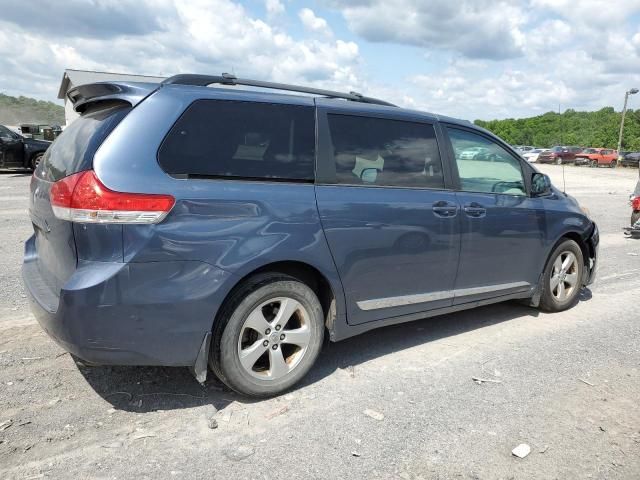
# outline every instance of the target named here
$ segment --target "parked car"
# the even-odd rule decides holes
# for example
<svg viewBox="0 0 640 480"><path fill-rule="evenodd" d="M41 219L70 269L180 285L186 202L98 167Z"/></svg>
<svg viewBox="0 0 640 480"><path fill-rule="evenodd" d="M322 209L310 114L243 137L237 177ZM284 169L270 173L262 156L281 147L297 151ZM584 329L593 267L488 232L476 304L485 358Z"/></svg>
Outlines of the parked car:
<svg viewBox="0 0 640 480"><path fill-rule="evenodd" d="M612 168L616 166L618 158L618 151L606 148L586 148L581 152L576 155L575 165L588 165L591 167L596 167L601 165L605 165Z"/></svg>
<svg viewBox="0 0 640 480"><path fill-rule="evenodd" d="M582 147L570 146L554 146L548 151L540 153L537 160L537 163L554 163L560 165L570 163L575 163L576 155L582 151Z"/></svg>
<svg viewBox="0 0 640 480"><path fill-rule="evenodd" d="M523 153L529 152L535 149L537 147L522 145L518 145L520 146L514 146L514 147L518 152Z"/></svg>
<svg viewBox="0 0 640 480"><path fill-rule="evenodd" d="M580 153L576 154L575 165L581 165L585 164L593 167L603 165L613 168L617 165L618 152L616 150L600 148L586 148Z"/></svg>
<svg viewBox="0 0 640 480"><path fill-rule="evenodd" d="M537 148L532 150L531 150L522 154L522 157L526 159L529 162L533 163L537 162L538 158L541 153L550 150L548 149L543 149Z"/></svg>
<svg viewBox="0 0 640 480"><path fill-rule="evenodd" d="M635 238L640 238L640 181L639 179L633 193L630 195L629 202L632 210L630 222L630 227L625 229L627 235L629 235Z"/></svg>
<svg viewBox="0 0 640 480"><path fill-rule="evenodd" d="M620 161L620 165L624 167L635 167L637 168L640 163L640 152L627 152Z"/></svg>
<svg viewBox="0 0 640 480"><path fill-rule="evenodd" d="M23 276L34 314L48 335L77 357L94 364L190 366L199 382L207 378L207 364L227 386L250 397L275 395L293 386L310 370L320 352L325 331L334 342L380 327L517 298L551 313L564 310L576 303L581 288L594 280L599 239L597 226L573 198L552 186L549 177L537 171L499 138L467 122L408 110L362 96L225 76L177 75L159 85L114 82L77 86L67 94L79 116L48 149L32 179L29 210L34 233L25 243ZM500 159L495 162L478 161L458 153L481 147ZM273 93L269 89L296 91L305 95ZM207 87L214 84L235 85L236 89ZM262 87L261 91L237 89L243 86Z"/></svg>
<svg viewBox="0 0 640 480"><path fill-rule="evenodd" d="M26 138L2 125L0 125L0 168L28 168L33 169L37 166L51 142Z"/></svg>

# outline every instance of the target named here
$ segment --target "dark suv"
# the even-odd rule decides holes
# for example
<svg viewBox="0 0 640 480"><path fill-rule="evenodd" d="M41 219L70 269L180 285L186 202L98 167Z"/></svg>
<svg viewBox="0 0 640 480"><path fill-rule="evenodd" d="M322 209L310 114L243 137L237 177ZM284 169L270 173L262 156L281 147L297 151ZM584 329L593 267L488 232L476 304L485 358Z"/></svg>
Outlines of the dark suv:
<svg viewBox="0 0 640 480"><path fill-rule="evenodd" d="M37 140L24 137L0 124L0 168L26 168L35 169L42 158L44 153L51 143L50 141Z"/></svg>
<svg viewBox="0 0 640 480"><path fill-rule="evenodd" d="M207 379L207 364L230 387L249 396L270 396L291 387L308 372L320 351L326 331L334 342L375 328L517 298L548 311L562 311L575 303L580 289L594 279L599 230L573 198L558 190L501 139L465 121L404 109L354 93L349 94L220 76L178 75L161 84L103 83L76 87L68 93L81 117L68 127L47 152L31 183L30 213L35 233L26 243L23 276L39 323L60 345L85 361L101 364L190 366L200 381ZM490 153L492 162L464 153L481 149ZM266 89L297 91L308 95L277 94ZM213 84L236 85L232 88L207 88ZM262 87L262 91L237 89L241 86Z"/></svg>
<svg viewBox="0 0 640 480"><path fill-rule="evenodd" d="M583 151L583 147L569 146L554 146L549 150L541 152L536 163L553 163L558 165L576 162L576 155Z"/></svg>

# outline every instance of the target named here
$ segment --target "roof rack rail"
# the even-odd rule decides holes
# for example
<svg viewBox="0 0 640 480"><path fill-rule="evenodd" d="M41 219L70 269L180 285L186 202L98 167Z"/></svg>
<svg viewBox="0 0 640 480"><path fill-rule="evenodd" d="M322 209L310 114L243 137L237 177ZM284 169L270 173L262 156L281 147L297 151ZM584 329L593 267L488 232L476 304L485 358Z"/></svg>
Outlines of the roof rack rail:
<svg viewBox="0 0 640 480"><path fill-rule="evenodd" d="M213 84L250 86L263 88L297 92L318 95L333 98L340 98L352 101L389 106L397 106L385 101L365 96L356 92L344 93L321 89L278 83L247 79L240 79L229 73L224 73L220 76L193 74L181 74L170 77L166 79L162 82L163 85L178 84L182 85L205 86Z"/></svg>

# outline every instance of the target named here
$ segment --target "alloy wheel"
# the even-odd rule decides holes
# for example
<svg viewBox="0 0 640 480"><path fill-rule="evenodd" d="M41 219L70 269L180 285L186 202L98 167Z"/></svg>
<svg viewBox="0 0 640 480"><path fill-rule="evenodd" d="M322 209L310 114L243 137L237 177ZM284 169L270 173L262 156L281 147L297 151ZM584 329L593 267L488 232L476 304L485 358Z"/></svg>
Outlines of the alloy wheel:
<svg viewBox="0 0 640 480"><path fill-rule="evenodd" d="M572 251L564 251L559 254L554 262L552 273L550 279L550 287L552 295L557 301L561 302L565 301L572 296L579 283L578 273L579 271L577 257Z"/></svg>
<svg viewBox="0 0 640 480"><path fill-rule="evenodd" d="M257 306L247 317L241 329L237 347L240 363L245 371L254 378L265 380L276 380L282 378L295 369L306 353L311 339L310 315L301 303L291 297L277 297L266 301Z"/></svg>

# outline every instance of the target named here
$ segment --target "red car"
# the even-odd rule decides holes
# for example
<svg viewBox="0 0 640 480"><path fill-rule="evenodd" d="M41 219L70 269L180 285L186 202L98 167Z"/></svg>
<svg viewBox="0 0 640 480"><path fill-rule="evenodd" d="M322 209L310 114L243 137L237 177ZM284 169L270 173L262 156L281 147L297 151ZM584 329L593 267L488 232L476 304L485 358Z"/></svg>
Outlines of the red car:
<svg viewBox="0 0 640 480"><path fill-rule="evenodd" d="M576 159L575 161L576 165L582 164L586 164L590 166L595 167L602 165L608 166L612 168L616 166L618 156L618 152L612 149L596 148L586 148L580 153L576 154Z"/></svg>
<svg viewBox="0 0 640 480"><path fill-rule="evenodd" d="M537 159L537 163L554 163L559 165L569 163L575 163L577 154L583 151L582 147L568 146L555 146L547 151L541 152Z"/></svg>

